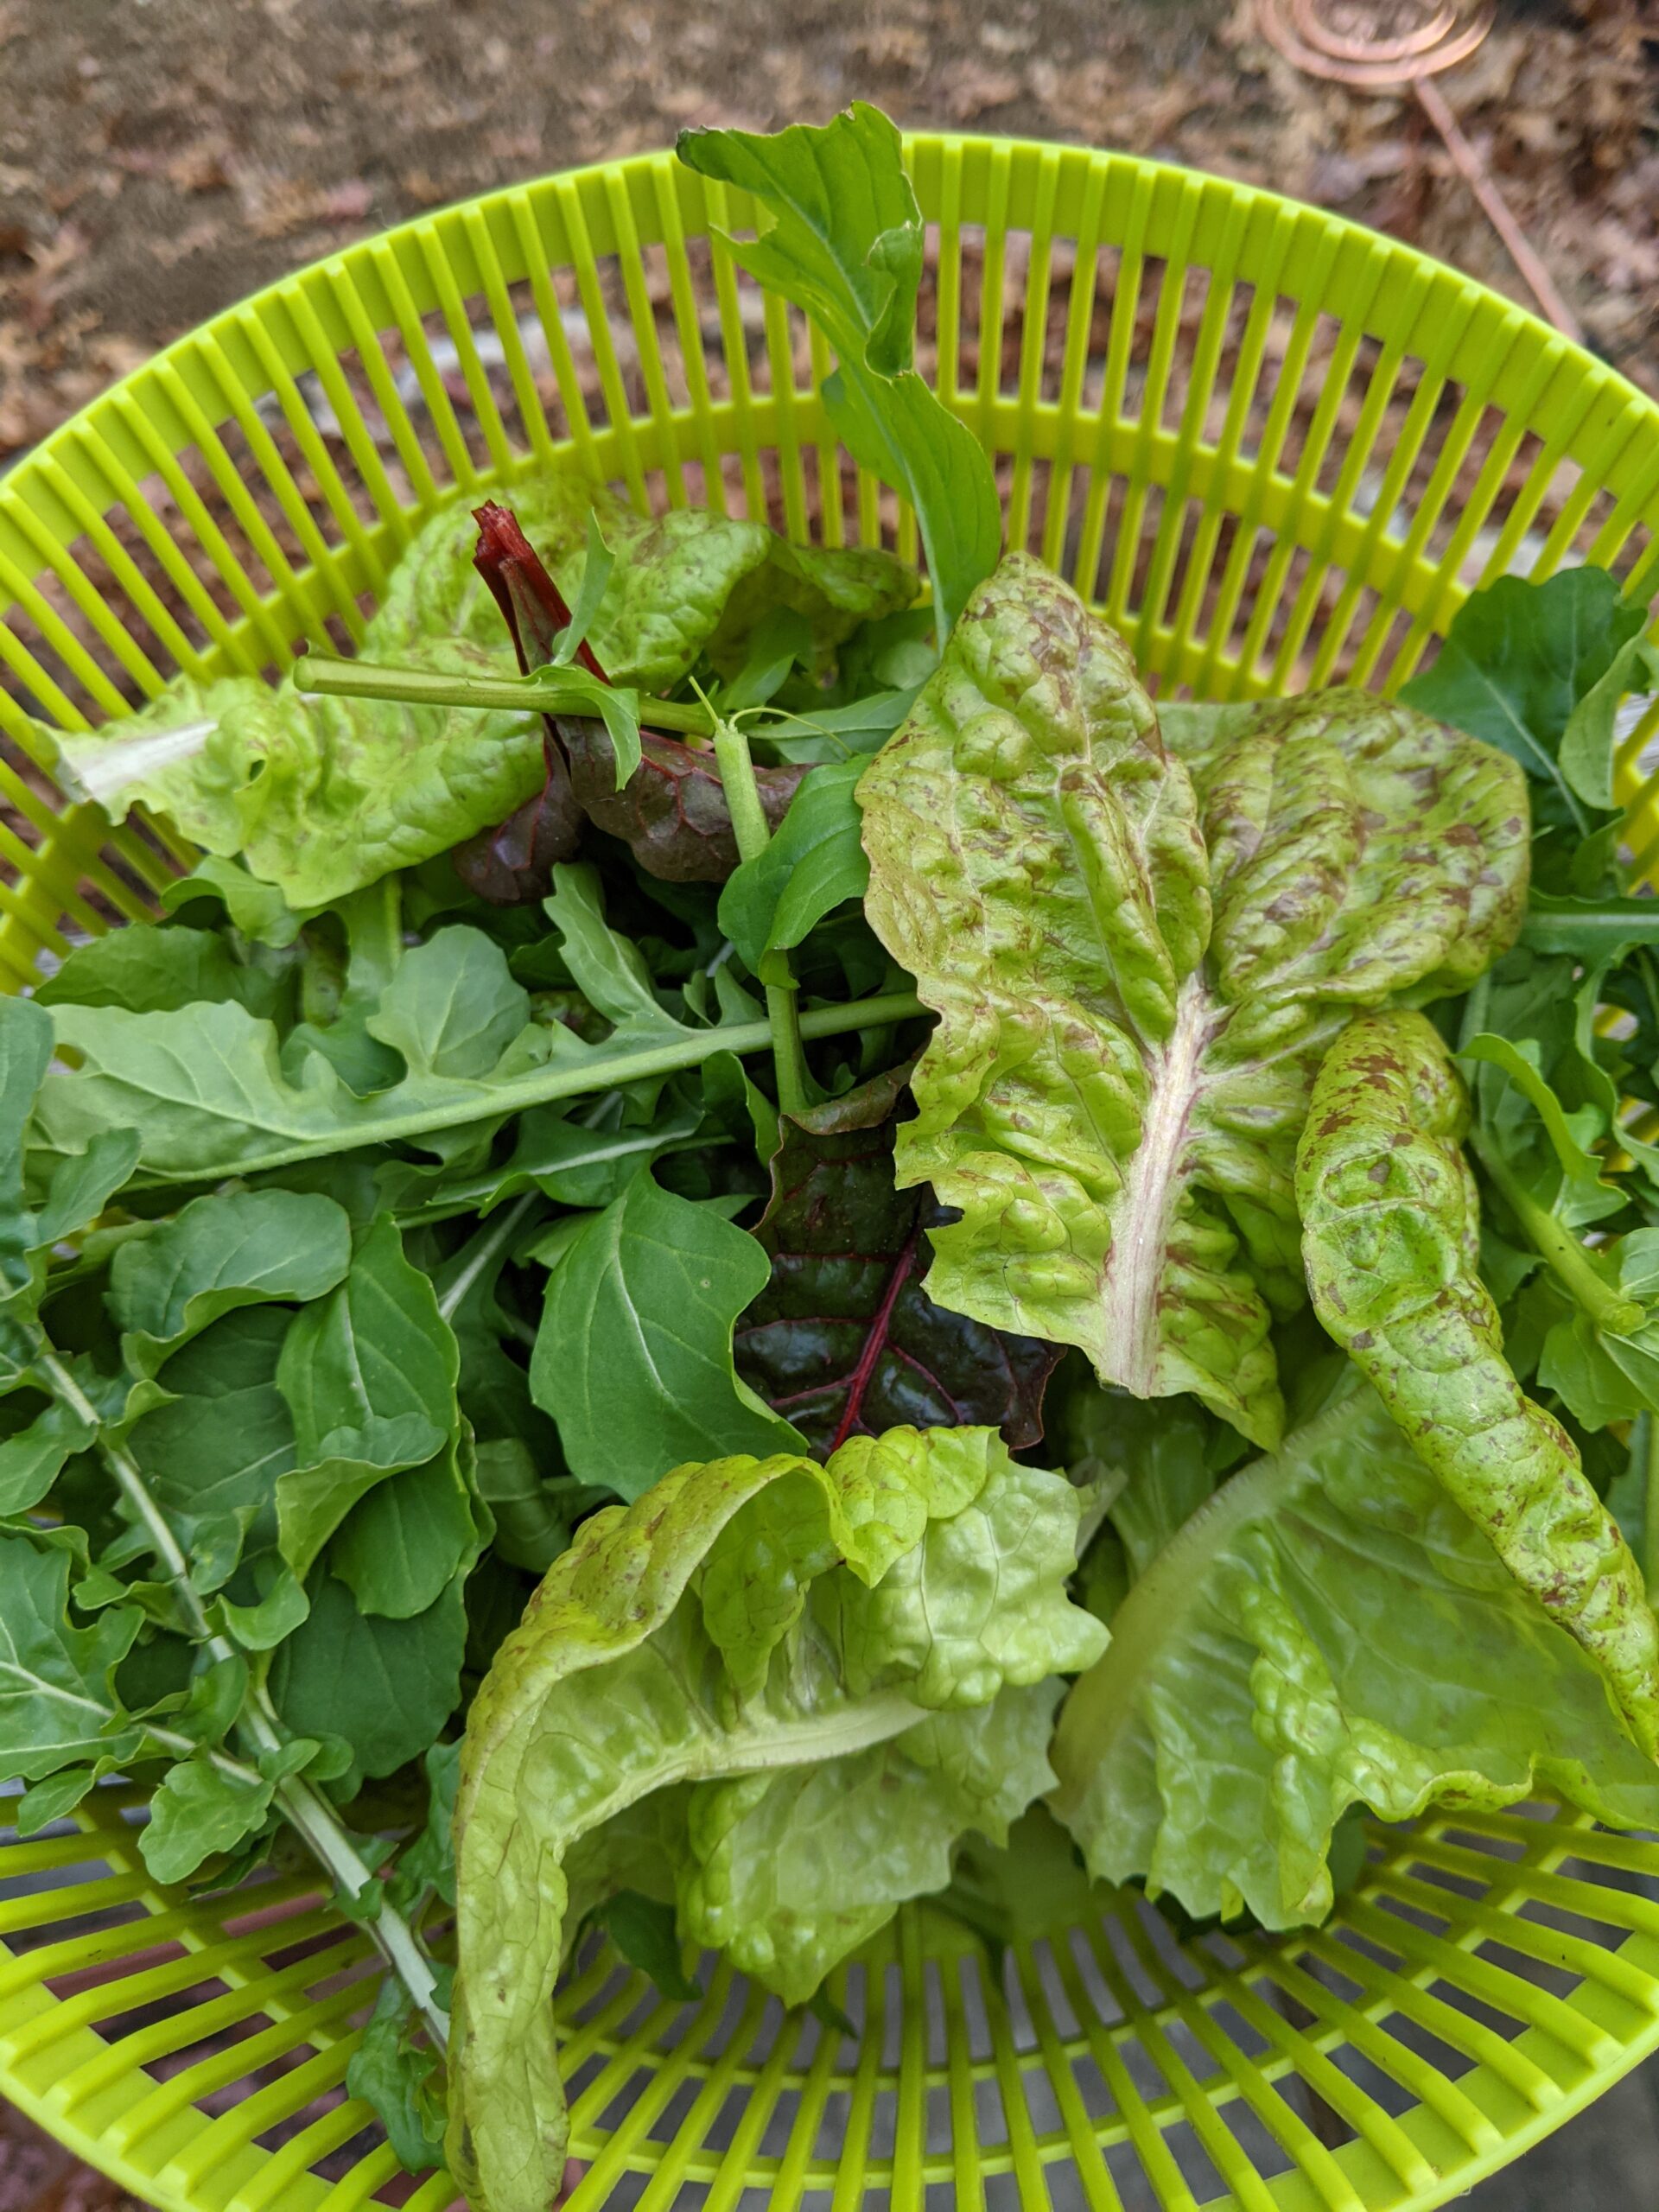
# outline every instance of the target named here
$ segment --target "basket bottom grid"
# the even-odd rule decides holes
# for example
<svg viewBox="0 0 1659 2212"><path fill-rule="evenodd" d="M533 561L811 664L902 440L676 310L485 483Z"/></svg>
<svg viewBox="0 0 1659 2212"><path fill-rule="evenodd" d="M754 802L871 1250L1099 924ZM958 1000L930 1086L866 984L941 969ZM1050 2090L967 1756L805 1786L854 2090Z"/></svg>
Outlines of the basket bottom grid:
<svg viewBox="0 0 1659 2212"><path fill-rule="evenodd" d="M1367 1866L1325 1929L1277 1938L1185 1923L1131 1893L1105 1895L1097 1919L995 1949L934 1907L912 1906L831 1980L829 2009L792 2012L710 1956L699 2005L669 2003L600 1942L588 1947L559 2000L573 2126L572 2212L640 2207L1113 2206L1125 2212L1434 2204L1557 2123L1659 2038L1659 1910L1640 1840L1602 1834L1580 1817L1541 1806L1370 1830ZM375 1985L363 1936L330 1916L301 1872L186 1907L151 1885L136 1847L139 1808L121 1789L103 1789L75 1823L0 1849L0 2062L38 2119L97 2139L116 2177L161 2205L448 2208L455 2199L446 2176L403 2177L366 2111L344 2093L346 2060Z"/></svg>

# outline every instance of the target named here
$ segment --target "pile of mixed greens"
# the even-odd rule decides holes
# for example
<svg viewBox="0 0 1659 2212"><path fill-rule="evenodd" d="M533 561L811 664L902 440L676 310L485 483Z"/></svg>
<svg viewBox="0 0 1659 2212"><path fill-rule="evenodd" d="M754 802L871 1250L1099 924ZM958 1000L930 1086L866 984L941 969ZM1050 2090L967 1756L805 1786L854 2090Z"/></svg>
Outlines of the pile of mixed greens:
<svg viewBox="0 0 1659 2212"><path fill-rule="evenodd" d="M1259 704L1154 706L1123 645L1062 581L1001 540L989 462L910 365L924 233L890 124L861 107L821 130L691 135L683 159L755 194L770 225L737 258L815 319L840 360L823 399L843 442L914 505L932 588L884 551L791 547L760 524L680 508L655 521L572 475L525 478L505 507L439 512L405 552L352 661L306 660L283 684L181 682L130 719L59 741L64 779L118 817L142 803L200 849L160 920L79 945L29 998L0 1005L0 1762L34 1830L118 1771L150 1786L143 1853L161 1880L225 1885L274 1853L308 1848L391 1968L351 2072L411 2168L448 2154L477 2207L540 2212L558 2195L567 2141L550 1999L563 1961L593 1927L682 1994L687 1949L712 1945L796 2005L906 1899L931 1893L991 1936L1075 1910L1088 1876L1281 1929L1328 1910L1360 1806L1386 1819L1553 1791L1610 1823L1659 1827L1659 1635L1646 1592L1659 1541L1659 905L1623 893L1613 753L1659 664L1611 577L1589 569L1478 593L1399 702L1341 690Z"/></svg>

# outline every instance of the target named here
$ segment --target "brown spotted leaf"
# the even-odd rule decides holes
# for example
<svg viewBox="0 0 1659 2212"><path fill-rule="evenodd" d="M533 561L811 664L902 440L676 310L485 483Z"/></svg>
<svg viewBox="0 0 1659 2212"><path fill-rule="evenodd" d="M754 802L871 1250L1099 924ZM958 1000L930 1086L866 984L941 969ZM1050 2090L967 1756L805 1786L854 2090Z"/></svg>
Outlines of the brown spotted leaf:
<svg viewBox="0 0 1659 2212"><path fill-rule="evenodd" d="M1298 1152L1295 1179L1308 1286L1318 1318L1374 1384L1390 1415L1452 1499L1486 1535L1510 1573L1596 1661L1645 1751L1659 1755L1659 1632L1636 1560L1583 1471L1576 1449L1559 1423L1524 1393L1504 1357L1499 1317L1478 1272L1479 1223L1477 1189L1459 1144L1469 1118L1465 1088L1437 1032L1421 1013L1400 1010L1362 1014L1347 1026L1324 1057Z"/></svg>

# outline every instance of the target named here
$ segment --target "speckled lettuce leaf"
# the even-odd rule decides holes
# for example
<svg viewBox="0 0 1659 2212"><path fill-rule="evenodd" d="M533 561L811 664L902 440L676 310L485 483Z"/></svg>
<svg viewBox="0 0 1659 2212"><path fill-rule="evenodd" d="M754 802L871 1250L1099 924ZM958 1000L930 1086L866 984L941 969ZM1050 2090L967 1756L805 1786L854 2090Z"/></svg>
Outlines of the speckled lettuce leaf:
<svg viewBox="0 0 1659 2212"><path fill-rule="evenodd" d="M405 706L386 702L314 696L241 677L202 688L182 683L140 714L57 740L60 772L72 787L118 820L139 803L165 816L198 846L218 856L242 855L255 878L279 888L290 908L321 907L395 870L431 857L500 819L541 787L543 773L540 718L518 711ZM467 642L427 635L404 650L407 663L442 671L496 671L499 657Z"/></svg>
<svg viewBox="0 0 1659 2212"><path fill-rule="evenodd" d="M1504 1358L1497 1313L1478 1274L1478 1195L1459 1144L1469 1116L1465 1088L1437 1033L1421 1014L1398 1010L1357 1018L1336 1041L1320 1069L1296 1166L1307 1277L1317 1316L1372 1382L1402 1430L1457 1504L1487 1536L1511 1575L1580 1645L1602 1674L1645 1751L1659 1751L1659 1632L1636 1560L1583 1472L1577 1451L1559 1423L1524 1394Z"/></svg>
<svg viewBox="0 0 1659 2212"><path fill-rule="evenodd" d="M1333 1899L1327 1858L1335 1826L1348 1806L1363 1804L1389 1821L1411 1817L1433 1802L1501 1808L1549 1787L1612 1826L1647 1827L1659 1816L1659 1775L1618 1720L1595 1663L1499 1560L1486 1535L1446 1492L1357 1377L1344 1396L1223 1486L1157 1555L1115 1614L1107 1654L1069 1693L1051 1753L1061 1783L1050 1804L1078 1840L1093 1874L1116 1882L1140 1877L1199 1916L1249 1910L1271 1929L1319 1919Z"/></svg>
<svg viewBox="0 0 1659 2212"><path fill-rule="evenodd" d="M568 1853L574 1848L588 1908L604 1881L594 1831L655 1793L850 1757L1059 1672L1090 1663L1104 1633L1065 1596L1077 1496L1063 1477L1016 1465L988 1432L898 1431L883 1440L861 1439L824 1466L793 1455L722 1460L676 1469L632 1507L605 1509L585 1522L497 1656L469 1719L457 1811L459 1969L451 2057L451 2162L480 2212L543 2212L559 2188L568 2133L550 2001L565 1937ZM787 1483L800 1513L764 1515L767 1493ZM631 1849L619 1856L620 1886L640 1886Z"/></svg>
<svg viewBox="0 0 1659 2212"><path fill-rule="evenodd" d="M690 508L673 509L659 519L645 517L607 488L566 472L515 484L511 498L518 519L566 599L574 601L583 575L591 515L615 562L587 639L607 676L613 683L658 692L681 679L705 653L719 674L730 675L742 664L752 633L766 616L784 608L804 617L821 661L861 622L910 605L918 590L915 571L879 548L814 549L793 546L765 524ZM498 652L507 646L502 619L472 564L478 529L467 504L445 508L423 528L399 563L362 645L365 658L404 660L417 640L448 633Z"/></svg>
<svg viewBox="0 0 1659 2212"><path fill-rule="evenodd" d="M1462 989L1515 937L1526 895L1527 809L1521 771L1498 752L1396 707L1346 690L1258 707L1248 720L1194 724L1192 766L1167 749L1125 647L1065 584L1018 553L974 596L909 719L859 785L871 874L866 912L940 1020L912 1082L918 1112L897 1139L899 1184L927 1182L961 1219L933 1232L932 1299L995 1327L1081 1346L1103 1379L1149 1397L1189 1389L1262 1445L1276 1442L1283 1421L1268 1321L1302 1301L1293 1156L1322 1050L1354 1008Z"/></svg>

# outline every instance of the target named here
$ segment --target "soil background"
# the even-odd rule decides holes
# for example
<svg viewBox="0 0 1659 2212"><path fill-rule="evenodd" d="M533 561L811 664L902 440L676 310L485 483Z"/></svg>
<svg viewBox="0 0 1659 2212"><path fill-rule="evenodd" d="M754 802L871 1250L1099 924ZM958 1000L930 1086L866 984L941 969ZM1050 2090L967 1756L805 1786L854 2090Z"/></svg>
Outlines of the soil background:
<svg viewBox="0 0 1659 2212"><path fill-rule="evenodd" d="M1406 238L1517 298L1530 299L1495 235L1411 97L1358 93L1301 79L1256 33L1252 0L0 0L0 469L119 374L203 318L296 267L424 209L539 173L667 143L684 124L721 122L759 130L824 117L855 96L878 101L904 124L1121 147L1273 187ZM1598 350L1647 391L1659 390L1659 0L1501 0L1497 28L1477 57L1439 82ZM1599 2106L1465 2202L1485 2212L1650 2212L1659 2199L1659 2078L1643 2069ZM131 2202L0 2109L0 2212L138 2212Z"/></svg>
<svg viewBox="0 0 1659 2212"><path fill-rule="evenodd" d="M669 143L683 124L717 122L761 129L823 117L855 95L878 101L903 123L1122 147L1268 185L1389 231L1524 299L1503 250L1410 96L1362 94L1301 78L1256 33L1252 0L0 0L0 462L37 440L115 376L197 321L296 266L430 207L544 171ZM1498 26L1473 60L1439 81L1599 349L1647 390L1659 394L1659 0L1501 0Z"/></svg>

